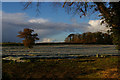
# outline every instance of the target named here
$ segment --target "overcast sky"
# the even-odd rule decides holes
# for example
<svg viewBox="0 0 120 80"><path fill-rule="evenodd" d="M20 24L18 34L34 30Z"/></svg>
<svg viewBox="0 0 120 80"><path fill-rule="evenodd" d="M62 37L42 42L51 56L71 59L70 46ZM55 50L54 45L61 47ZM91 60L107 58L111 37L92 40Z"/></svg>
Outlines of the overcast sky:
<svg viewBox="0 0 120 80"><path fill-rule="evenodd" d="M106 29L105 25L100 25L100 20L98 18L94 18L94 16L92 16L88 18L82 18L80 19L79 15L75 15L75 16L68 14L65 11L62 7L57 9L50 5L50 3L42 3L42 5L40 9L40 13L39 16L36 16L35 6L31 6L33 7L26 9L28 10L23 10L23 3L19 3L20 2L16 3L3 3L2 6L2 11L0 11L1 14L2 12L2 38L3 42L22 42L22 39L21 39L15 36L17 36L19 31L21 31L25 28L29 28L34 29L35 33L38 33L40 40L36 42L55 42L55 41L59 42L64 41L65 38L71 33L79 33L88 32L105 31Z"/></svg>

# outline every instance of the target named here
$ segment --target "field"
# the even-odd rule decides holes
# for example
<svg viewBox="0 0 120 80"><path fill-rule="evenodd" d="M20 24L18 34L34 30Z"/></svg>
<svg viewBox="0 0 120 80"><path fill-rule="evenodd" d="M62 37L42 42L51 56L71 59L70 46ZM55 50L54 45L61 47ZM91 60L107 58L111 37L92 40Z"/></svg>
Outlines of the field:
<svg viewBox="0 0 120 80"><path fill-rule="evenodd" d="M116 50L114 45L42 45L38 46L38 45L31 49L26 49L22 46L4 46L3 49L3 59L2 68L3 80L10 79L12 80L18 78L25 79L29 79L31 78L36 79L53 78L51 79L62 78L87 78L91 79L96 78L98 79L103 78L101 79L108 78L115 78L115 79L120 77L120 74L118 73L119 67L118 69L119 61L118 51ZM98 54L101 56L96 56L96 54ZM24 61L24 62L22 61L23 59Z"/></svg>
<svg viewBox="0 0 120 80"><path fill-rule="evenodd" d="M55 57L53 58L58 57L56 58L61 57L72 57L70 56L74 57L83 56L87 56L99 54L106 55L114 55L118 54L118 51L116 50L114 45L42 45L38 46L34 46L34 48L30 49L25 48L22 46L6 46L2 48L2 55L5 56L7 55L16 57L20 56L18 57L39 57L43 58L44 57L50 57L48 58L53 57L51 58Z"/></svg>

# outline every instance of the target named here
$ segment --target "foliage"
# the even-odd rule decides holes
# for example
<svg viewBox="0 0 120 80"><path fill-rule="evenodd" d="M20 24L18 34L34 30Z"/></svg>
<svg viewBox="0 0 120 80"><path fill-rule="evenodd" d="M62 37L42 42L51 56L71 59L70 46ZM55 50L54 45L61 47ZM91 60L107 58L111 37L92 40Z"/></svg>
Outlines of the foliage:
<svg viewBox="0 0 120 80"><path fill-rule="evenodd" d="M26 28L25 28L23 32L21 31L18 33L21 34L16 37L25 38L25 40L23 40L23 43L25 47L32 48L35 43L35 40L39 40L38 36L37 38L38 34L37 33L33 34L31 33L35 31L34 30Z"/></svg>
<svg viewBox="0 0 120 80"><path fill-rule="evenodd" d="M65 42L76 43L91 43L94 44L92 43L101 44L112 44L112 39L109 34L100 32L93 32L95 33L89 32L85 32L87 33L79 34L72 34L68 35L68 36L65 40Z"/></svg>

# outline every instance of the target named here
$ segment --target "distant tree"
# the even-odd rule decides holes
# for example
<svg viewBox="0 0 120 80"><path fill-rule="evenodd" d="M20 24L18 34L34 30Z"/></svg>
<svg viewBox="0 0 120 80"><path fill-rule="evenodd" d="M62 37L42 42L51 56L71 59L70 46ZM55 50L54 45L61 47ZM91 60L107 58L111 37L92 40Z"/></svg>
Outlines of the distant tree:
<svg viewBox="0 0 120 80"><path fill-rule="evenodd" d="M70 42L73 42L74 38L74 34L70 34L68 37L70 38Z"/></svg>
<svg viewBox="0 0 120 80"><path fill-rule="evenodd" d="M104 37L102 32L96 32L95 35L96 39L96 43L103 43L104 41L103 42L103 37Z"/></svg>
<svg viewBox="0 0 120 80"><path fill-rule="evenodd" d="M107 43L112 44L112 40L110 35L108 34L104 34L104 39L105 43Z"/></svg>
<svg viewBox="0 0 120 80"><path fill-rule="evenodd" d="M66 37L64 41L66 42L70 42L70 38L68 37Z"/></svg>
<svg viewBox="0 0 120 80"><path fill-rule="evenodd" d="M86 42L86 33L83 33L82 36L82 41L81 41L84 45Z"/></svg>
<svg viewBox="0 0 120 80"><path fill-rule="evenodd" d="M37 33L33 34L31 33L35 31L34 30L27 28L26 27L22 33L22 31L18 32L20 34L16 36L22 38L25 38L23 41L24 46L30 48L32 48L35 43L35 40L39 40L38 36L37 38L38 34Z"/></svg>
<svg viewBox="0 0 120 80"><path fill-rule="evenodd" d="M65 38L65 42L76 43L84 43L82 44L90 43L95 44L93 43L100 44L112 44L112 39L109 34L100 32L93 32L95 33L89 32L85 32L87 33L79 34L73 34L67 35L69 36Z"/></svg>
<svg viewBox="0 0 120 80"><path fill-rule="evenodd" d="M93 33L89 32L87 32L86 35L86 43L94 43L95 42Z"/></svg>

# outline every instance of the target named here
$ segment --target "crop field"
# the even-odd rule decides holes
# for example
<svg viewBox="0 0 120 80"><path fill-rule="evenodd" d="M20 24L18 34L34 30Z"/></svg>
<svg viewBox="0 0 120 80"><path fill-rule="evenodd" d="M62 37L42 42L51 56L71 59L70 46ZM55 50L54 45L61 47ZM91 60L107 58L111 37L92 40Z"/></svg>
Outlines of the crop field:
<svg viewBox="0 0 120 80"><path fill-rule="evenodd" d="M98 54L102 55L100 54L105 55L114 55L118 54L118 52L115 48L115 45L36 45L38 46L34 46L34 48L29 49L25 48L22 46L6 46L2 47L2 55L5 56L7 55L16 57L20 56L18 57L42 57L40 58L47 57L70 57L85 56L94 55Z"/></svg>

